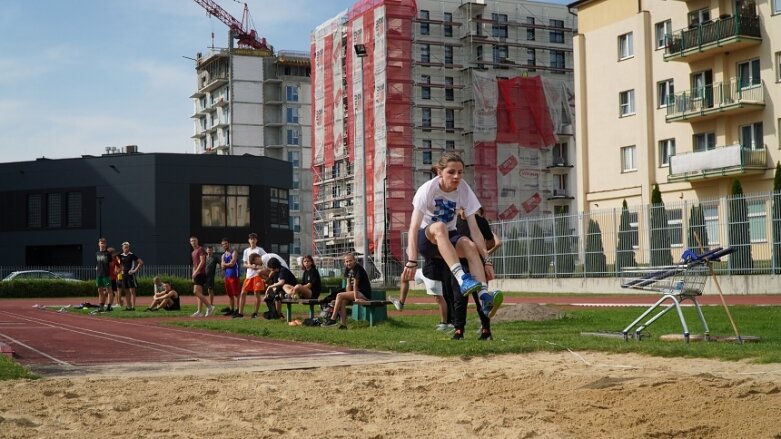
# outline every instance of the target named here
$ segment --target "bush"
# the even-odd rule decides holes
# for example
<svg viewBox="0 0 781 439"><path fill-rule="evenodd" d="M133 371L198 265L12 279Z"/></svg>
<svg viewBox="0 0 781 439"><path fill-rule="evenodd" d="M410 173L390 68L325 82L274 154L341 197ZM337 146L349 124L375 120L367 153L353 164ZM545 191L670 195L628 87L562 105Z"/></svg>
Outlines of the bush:
<svg viewBox="0 0 781 439"><path fill-rule="evenodd" d="M0 282L0 298L37 298L60 297L82 297L96 294L96 290L94 281L79 281L75 282L67 281L34 280L14 280L10 281Z"/></svg>
<svg viewBox="0 0 781 439"><path fill-rule="evenodd" d="M616 265L615 263L616 272L620 272L625 267L636 267L637 263L635 259L635 254L632 241L632 232L630 222L628 206L626 200L623 200L618 236L618 243L616 251Z"/></svg>
<svg viewBox="0 0 781 439"><path fill-rule="evenodd" d="M739 275L752 274L753 261L751 252L750 233L750 226L747 205L742 188L739 180L735 179L732 186L732 197L730 201L728 238L730 246L737 250L729 256L729 273Z"/></svg>
<svg viewBox="0 0 781 439"><path fill-rule="evenodd" d="M650 213L651 265L656 266L664 266L672 264L671 243L667 214L662 199L658 184L654 184L652 191Z"/></svg>
<svg viewBox="0 0 781 439"><path fill-rule="evenodd" d="M602 240L601 229L598 222L590 218L589 223L585 246L585 271L590 276L598 277L605 276L607 272L606 255L605 256Z"/></svg>

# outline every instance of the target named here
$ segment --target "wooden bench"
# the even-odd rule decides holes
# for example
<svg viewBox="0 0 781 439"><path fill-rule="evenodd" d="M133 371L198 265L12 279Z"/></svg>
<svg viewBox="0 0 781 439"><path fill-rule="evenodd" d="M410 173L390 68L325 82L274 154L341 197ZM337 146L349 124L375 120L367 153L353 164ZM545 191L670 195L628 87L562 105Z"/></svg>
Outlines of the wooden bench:
<svg viewBox="0 0 781 439"><path fill-rule="evenodd" d="M287 322L292 321L292 305L295 304L306 305L309 309L309 318L315 318L315 306L320 305L320 299L284 299L280 302L286 305L286 310L285 315Z"/></svg>
<svg viewBox="0 0 781 439"><path fill-rule="evenodd" d="M387 320L387 305L392 304L392 302L382 299L383 300L376 299L378 300L358 300L353 303L351 316L353 320L364 320L368 322L370 327L377 323Z"/></svg>

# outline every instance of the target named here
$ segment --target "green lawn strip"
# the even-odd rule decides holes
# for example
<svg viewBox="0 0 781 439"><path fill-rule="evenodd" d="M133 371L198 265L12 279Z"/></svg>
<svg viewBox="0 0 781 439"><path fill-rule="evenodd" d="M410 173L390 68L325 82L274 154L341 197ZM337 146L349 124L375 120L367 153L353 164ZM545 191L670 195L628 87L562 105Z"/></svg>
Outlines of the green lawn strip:
<svg viewBox="0 0 781 439"><path fill-rule="evenodd" d="M619 333L646 308L638 307L586 309L567 312L564 318L539 322L527 321L499 322L492 325L494 340L490 342L478 341L476 331L479 323L471 311L464 342L450 341L451 334L435 331L434 327L439 320L434 314L418 315L395 314L385 322L370 328L366 323L349 321L349 330L286 325L285 321L208 319L196 319L171 322L175 325L280 339L331 344L352 348L418 353L442 356L473 355L571 350L578 351L598 351L620 353L635 353L666 357L710 358L726 360L746 359L762 363L781 363L781 338L778 334L776 323L781 319L781 307L765 306L761 307L733 306L731 310L741 334L761 337L761 342L742 344L723 342L705 342L661 341L658 336L664 334L681 334L682 330L677 315L672 311L656 322L645 331L652 336L641 341L589 336L583 336L580 332L602 332ZM709 306L702 308L713 336L730 336L734 333L722 307ZM684 308L684 314L692 334L702 334L702 329L693 308Z"/></svg>
<svg viewBox="0 0 781 439"><path fill-rule="evenodd" d="M34 374L5 355L0 355L0 381L5 380L20 379L37 379L40 377Z"/></svg>

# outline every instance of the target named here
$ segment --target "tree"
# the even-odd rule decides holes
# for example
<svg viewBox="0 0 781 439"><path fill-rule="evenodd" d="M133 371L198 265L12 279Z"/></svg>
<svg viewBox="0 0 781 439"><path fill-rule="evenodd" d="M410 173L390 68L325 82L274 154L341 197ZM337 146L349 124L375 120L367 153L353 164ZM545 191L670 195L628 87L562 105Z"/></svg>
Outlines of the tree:
<svg viewBox="0 0 781 439"><path fill-rule="evenodd" d="M554 219L555 223L556 236L555 261L555 271L558 277L571 277L575 270L575 255L572 248L573 237L569 227L569 216L564 214L557 214Z"/></svg>
<svg viewBox="0 0 781 439"><path fill-rule="evenodd" d="M631 229L628 206L626 200L623 200L618 235L618 242L616 254L616 271L620 273L624 267L636 267L637 263L635 259L635 253L633 247L633 241L632 236L633 232Z"/></svg>
<svg viewBox="0 0 781 439"><path fill-rule="evenodd" d="M606 257L604 251L602 240L601 229L598 222L590 218L587 232L585 246L585 271L588 276L600 277L605 275L607 271Z"/></svg>
<svg viewBox="0 0 781 439"><path fill-rule="evenodd" d="M773 256L773 270L776 274L781 273L781 162L777 162L774 178L772 198L772 216Z"/></svg>
<svg viewBox="0 0 781 439"><path fill-rule="evenodd" d="M654 184L651 197L650 216L650 243L651 265L657 266L672 265L671 244L667 214L662 199L658 184Z"/></svg>
<svg viewBox="0 0 781 439"><path fill-rule="evenodd" d="M688 238L688 246L700 253L700 244L705 251L709 248L709 242L707 228L705 224L703 205L692 205L690 212Z"/></svg>
<svg viewBox="0 0 781 439"><path fill-rule="evenodd" d="M730 246L737 250L729 256L729 274L751 274L753 266L753 261L751 252L750 233L750 228L747 207L742 187L739 180L735 179L732 184L729 214L729 225L728 234Z"/></svg>

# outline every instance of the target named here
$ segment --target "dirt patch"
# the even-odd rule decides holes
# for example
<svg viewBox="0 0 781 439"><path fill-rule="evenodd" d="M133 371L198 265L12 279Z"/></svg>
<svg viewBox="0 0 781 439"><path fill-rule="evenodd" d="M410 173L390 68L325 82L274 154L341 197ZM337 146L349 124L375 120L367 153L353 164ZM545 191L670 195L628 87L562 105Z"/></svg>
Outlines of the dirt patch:
<svg viewBox="0 0 781 439"><path fill-rule="evenodd" d="M548 306L531 303L520 303L522 304L504 305L497 311L495 317L491 320L494 322L521 321L542 321L559 319L563 316L562 312L554 308Z"/></svg>

